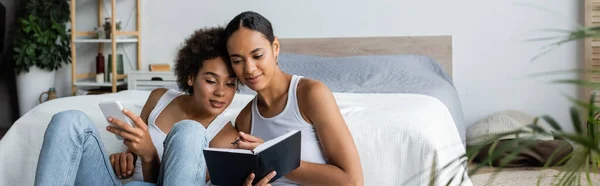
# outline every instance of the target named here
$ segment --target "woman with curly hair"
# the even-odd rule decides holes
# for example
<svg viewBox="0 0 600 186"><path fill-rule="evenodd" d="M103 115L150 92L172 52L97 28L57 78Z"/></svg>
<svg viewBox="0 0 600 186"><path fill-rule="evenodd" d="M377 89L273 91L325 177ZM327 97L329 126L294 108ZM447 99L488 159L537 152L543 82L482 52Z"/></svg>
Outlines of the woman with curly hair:
<svg viewBox="0 0 600 186"><path fill-rule="evenodd" d="M64 111L54 115L45 133L44 140L37 167L35 185L121 185L119 178L133 177L134 182L127 185L200 185L204 185L209 179L202 150L207 146L221 148L235 148L229 144L238 137L237 131L222 113L231 103L237 88L237 80L232 68L228 64L227 52L222 39L224 28L217 27L197 30L187 39L177 55L175 65L178 86L183 92L163 88L152 90L139 117L126 109L122 111L134 122L135 128L113 117L107 120L121 129L109 126L105 130L124 138L124 143L128 148L126 152L118 153L107 156L100 136L93 123L83 112L74 110ZM261 180L260 184L266 184L275 175L270 175ZM252 180L254 175L249 175L249 184Z"/></svg>

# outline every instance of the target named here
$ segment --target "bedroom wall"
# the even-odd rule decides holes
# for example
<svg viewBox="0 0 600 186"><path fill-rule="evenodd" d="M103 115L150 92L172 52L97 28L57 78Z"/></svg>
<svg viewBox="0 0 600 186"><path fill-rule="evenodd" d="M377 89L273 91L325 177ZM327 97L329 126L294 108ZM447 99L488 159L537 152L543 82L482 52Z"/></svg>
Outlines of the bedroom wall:
<svg viewBox="0 0 600 186"><path fill-rule="evenodd" d="M172 63L177 48L186 36L199 27L223 24L240 12L247 10L254 10L269 18L273 24L277 35L284 38L328 37L396 36L439 35L453 35L454 80L462 102L467 126L495 112L507 109L517 109L536 115L548 114L557 118L568 130L572 128L567 125L569 101L563 95L577 96L577 89L572 86L561 86L549 83L557 78L576 78L577 74L562 74L558 76L536 78L528 77L534 73L577 68L582 62L582 50L579 43L568 43L553 50L535 61L530 60L535 56L543 52L542 48L551 44L551 42L529 42L524 40L541 37L559 36L560 32L554 32L549 29L574 29L582 22L582 2L558 0L541 1L527 0L523 1L429 0L418 1L406 0L373 0L369 1L351 0L339 0L321 1L315 0L291 1L264 0L260 1L208 1L182 0L175 3L168 1L142 1L143 56L144 70L148 64L159 63ZM70 83L70 68L65 68L57 76L58 80L63 82L58 93L63 96L68 94ZM81 28L92 28L96 21L96 17L84 16L77 19ZM95 3L82 2L77 5L79 9L89 11L95 14ZM134 5L130 2L119 2L119 12L131 10ZM89 54L87 61L94 61L95 48L77 50ZM129 16L129 12L123 12L118 18L124 20ZM133 55L132 47L124 45L124 50L132 51L128 55ZM85 69L92 69L91 65L78 67ZM132 28L135 22L130 22L128 28Z"/></svg>

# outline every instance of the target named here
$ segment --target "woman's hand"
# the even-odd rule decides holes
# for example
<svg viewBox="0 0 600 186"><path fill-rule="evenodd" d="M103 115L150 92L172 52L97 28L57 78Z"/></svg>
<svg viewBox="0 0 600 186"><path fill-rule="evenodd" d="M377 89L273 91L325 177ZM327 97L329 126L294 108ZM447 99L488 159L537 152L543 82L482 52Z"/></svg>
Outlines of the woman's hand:
<svg viewBox="0 0 600 186"><path fill-rule="evenodd" d="M240 140L236 143L237 147L237 148L242 149L252 150L264 142L263 140L259 138L243 132L239 132L240 136Z"/></svg>
<svg viewBox="0 0 600 186"><path fill-rule="evenodd" d="M123 152L121 153L117 153L110 155L109 159L110 159L111 164L117 176L118 177L122 179L131 177L133 175L134 163L135 160L133 154L128 152Z"/></svg>
<svg viewBox="0 0 600 186"><path fill-rule="evenodd" d="M257 183L255 186L271 186L271 184L269 184L269 181L277 174L275 173L277 172L273 171L270 173L258 182ZM244 186L252 186L252 183L254 179L255 175L254 173L251 173L247 178L244 184Z"/></svg>
<svg viewBox="0 0 600 186"><path fill-rule="evenodd" d="M141 118L130 111L126 109L123 109L123 113L131 119L136 127L131 126L126 123L115 118L109 117L108 121L116 126L117 128L109 126L107 128L108 131L124 138L124 144L135 154L141 157L142 161L149 162L153 160L156 156L157 152L155 146L154 146L148 131L147 125Z"/></svg>

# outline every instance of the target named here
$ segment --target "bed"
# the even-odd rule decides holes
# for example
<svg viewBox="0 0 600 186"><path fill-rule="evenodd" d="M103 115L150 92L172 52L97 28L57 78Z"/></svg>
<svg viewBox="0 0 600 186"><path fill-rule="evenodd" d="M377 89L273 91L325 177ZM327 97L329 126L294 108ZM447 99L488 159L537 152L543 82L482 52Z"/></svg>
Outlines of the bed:
<svg viewBox="0 0 600 186"><path fill-rule="evenodd" d="M417 37L324 38L292 39L281 39L282 53L279 58L279 66L286 72L322 81L332 90L345 120L357 144L365 178L365 185L429 185L431 175L436 175L435 185L443 185L452 178L452 185L458 185L457 181L464 180L463 185L472 185L466 173L466 165L453 160L465 153L464 136L465 131L462 113L456 90L452 82L452 36L421 36ZM126 108L139 113L150 91L142 90L128 90L110 94L68 97L49 101L37 106L18 119L0 142L0 185L33 185L37 160L41 146L44 132L52 115L63 110L78 109L88 114L101 131L107 125L97 105L100 101L113 100L120 100ZM234 101L224 113L233 121L237 114L253 97L253 92L243 88L234 98ZM124 145L111 134L104 131L102 138L109 153L119 152L125 149ZM446 164L451 164L448 169L438 170ZM432 172L433 167L439 171Z"/></svg>

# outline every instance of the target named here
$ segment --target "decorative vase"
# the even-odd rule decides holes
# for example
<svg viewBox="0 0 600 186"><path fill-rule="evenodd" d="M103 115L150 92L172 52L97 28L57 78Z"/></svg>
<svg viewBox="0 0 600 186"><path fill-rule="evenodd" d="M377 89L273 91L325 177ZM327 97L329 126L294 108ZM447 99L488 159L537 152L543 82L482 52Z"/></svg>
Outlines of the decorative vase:
<svg viewBox="0 0 600 186"><path fill-rule="evenodd" d="M112 69L112 54L109 54L108 57L107 64L106 64L104 69L106 69L105 73L105 81L108 82L113 82L111 81L112 75L111 77ZM123 55L121 54L117 54L116 59L116 67L117 75L121 75L124 74L123 63Z"/></svg>
<svg viewBox="0 0 600 186"><path fill-rule="evenodd" d="M43 70L36 66L31 66L28 72L23 72L17 76L17 89L19 106L20 116L22 116L30 110L39 104L39 98L40 94L49 90L50 88L55 87L55 71Z"/></svg>

